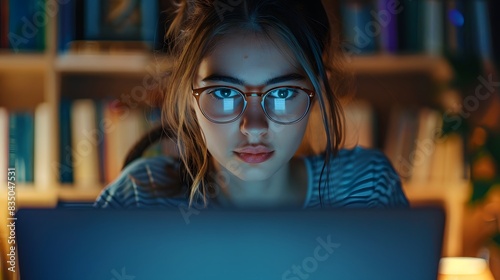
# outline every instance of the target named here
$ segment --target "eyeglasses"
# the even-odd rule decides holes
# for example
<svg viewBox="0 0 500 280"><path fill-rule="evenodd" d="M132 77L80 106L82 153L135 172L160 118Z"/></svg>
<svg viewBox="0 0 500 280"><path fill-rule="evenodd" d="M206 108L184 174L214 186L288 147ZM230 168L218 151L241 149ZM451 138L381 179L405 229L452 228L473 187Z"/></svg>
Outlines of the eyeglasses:
<svg viewBox="0 0 500 280"><path fill-rule="evenodd" d="M192 90L194 96L203 115L209 120L215 123L229 123L238 119L243 113L247 106L247 97L252 96L261 96L261 106L266 116L272 121L281 124L291 124L299 121L305 117L315 96L315 92L310 90L295 86L282 86L271 89L264 93L252 92L245 93L236 88L228 86L211 86Z"/></svg>

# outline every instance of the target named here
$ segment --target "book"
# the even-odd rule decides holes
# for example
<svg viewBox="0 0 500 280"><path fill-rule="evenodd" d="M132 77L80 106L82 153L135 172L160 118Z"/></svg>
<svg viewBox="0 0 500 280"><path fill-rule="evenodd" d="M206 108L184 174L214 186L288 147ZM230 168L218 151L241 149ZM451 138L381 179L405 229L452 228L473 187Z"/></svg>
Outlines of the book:
<svg viewBox="0 0 500 280"><path fill-rule="evenodd" d="M33 113L25 111L27 112L12 112L9 116L9 167L16 168L16 182L29 184L33 183L34 163L34 128Z"/></svg>
<svg viewBox="0 0 500 280"><path fill-rule="evenodd" d="M454 133L447 136L445 150L446 158L444 166L444 174L446 174L446 182L460 182L465 179L464 168L464 154L463 141L462 136L456 133Z"/></svg>
<svg viewBox="0 0 500 280"><path fill-rule="evenodd" d="M492 60L493 58L492 50L490 21L489 18L490 17L488 7L488 3L483 0L472 0L473 8L473 21L475 29L474 31L475 37L475 52L477 56L485 60Z"/></svg>
<svg viewBox="0 0 500 280"><path fill-rule="evenodd" d="M103 117L109 125L104 134L103 151L103 157L102 166L104 177L104 182L107 183L112 182L116 177L121 167L117 159L118 153L117 154L115 143L119 140L115 139L119 136L116 131L116 125L119 120L120 116L124 113L125 110L120 110L124 108L126 109L125 105L118 102L109 101L104 104L103 111Z"/></svg>
<svg viewBox="0 0 500 280"><path fill-rule="evenodd" d="M405 53L420 53L423 49L422 40L423 42L422 13L422 2L424 1L418 0L419 1L411 0L401 0L401 4L404 8L402 12L398 16L400 20L398 22L398 44L400 52Z"/></svg>
<svg viewBox="0 0 500 280"><path fill-rule="evenodd" d="M0 4L0 49L7 49L9 45L8 40L8 36L9 24L8 26L9 20L9 1L1 1Z"/></svg>
<svg viewBox="0 0 500 280"><path fill-rule="evenodd" d="M435 135L439 135L442 128L443 119L440 113L435 110L427 108L421 108L418 114L418 128L415 148L413 152L412 163L413 168L411 176L411 181L417 183L426 183L430 180L431 165L437 140Z"/></svg>
<svg viewBox="0 0 500 280"><path fill-rule="evenodd" d="M84 40L113 40L136 41L143 41L148 42L150 46L153 46L156 33L156 29L159 13L159 6L157 0L145 0L141 1L133 0L90 0L85 2L84 17Z"/></svg>
<svg viewBox="0 0 500 280"><path fill-rule="evenodd" d="M46 0L31 0L21 1L9 0L9 27L8 34L9 48L15 52L26 51L43 51L45 48L45 31L48 19L45 7Z"/></svg>
<svg viewBox="0 0 500 280"><path fill-rule="evenodd" d="M383 149L384 153L393 165L396 163L397 158L396 154L399 150L398 145L401 143L398 141L399 131L399 120L400 108L396 106L392 106L390 110L388 122L387 126L387 130L385 139L385 143L383 143Z"/></svg>
<svg viewBox="0 0 500 280"><path fill-rule="evenodd" d="M95 102L96 108L97 127L99 134L97 148L98 148L99 174L99 182L106 182L105 177L105 142L109 128L108 123L108 119L105 118L105 110L107 105L109 101L105 99L106 100L99 100Z"/></svg>
<svg viewBox="0 0 500 280"><path fill-rule="evenodd" d="M404 179L410 180L412 175L414 166L413 163L415 155L416 139L417 135L418 125L418 110L410 108L405 110L402 116L402 122L400 123L402 144L401 154L398 157L398 165L397 169L401 170L405 175Z"/></svg>
<svg viewBox="0 0 500 280"><path fill-rule="evenodd" d="M7 170L9 166L8 161L9 151L8 153L9 146L8 141L9 143L9 114L6 108L0 106L0 170L3 170L0 174L0 189L6 186L7 178Z"/></svg>
<svg viewBox="0 0 500 280"><path fill-rule="evenodd" d="M352 148L356 146L361 146L367 148L373 148L373 132L374 122L373 124L374 115L373 110L369 102L360 99L350 102L344 109L344 113L346 122L345 125L345 140L344 147L348 148Z"/></svg>
<svg viewBox="0 0 500 280"><path fill-rule="evenodd" d="M140 109L133 109L128 107L124 104L117 102L111 102L105 107L104 118L109 121L109 128L104 135L104 139L105 177L105 183L113 182L120 173L127 154L135 143L146 131L145 124L145 117L143 113Z"/></svg>
<svg viewBox="0 0 500 280"><path fill-rule="evenodd" d="M413 169L413 162L415 142L417 131L417 126L418 122L417 117L417 111L414 109L403 109L395 106L391 111L389 123L389 129L387 133L386 141L384 151L403 181L409 181L411 177Z"/></svg>
<svg viewBox="0 0 500 280"><path fill-rule="evenodd" d="M76 10L77 5L75 0L67 0L63 3L59 3L58 24L58 52L65 52L70 49L70 45L72 41L76 40L77 19Z"/></svg>
<svg viewBox="0 0 500 280"><path fill-rule="evenodd" d="M491 30L490 34L500 34L500 21L498 17L496 16L491 16L497 14L500 12L500 1L488 1L489 6L489 10L491 13L489 17L490 22L489 27L490 25ZM496 65L496 69L500 69L500 36L491 36L492 42L493 57Z"/></svg>
<svg viewBox="0 0 500 280"><path fill-rule="evenodd" d="M96 188L99 184L99 163L98 158L96 116L96 108L93 100L89 99L81 99L73 101L71 112L72 150L74 183L77 187L86 188Z"/></svg>
<svg viewBox="0 0 500 280"><path fill-rule="evenodd" d="M431 161L431 165L429 177L430 181L438 185L447 183L446 180L447 175L446 172L447 166L446 168L447 154L447 140L445 135L444 138L437 139L433 156Z"/></svg>
<svg viewBox="0 0 500 280"><path fill-rule="evenodd" d="M89 40L95 40L99 38L101 32L100 31L101 17L102 17L101 13L100 0L86 0L84 6L84 14L83 33L84 39Z"/></svg>
<svg viewBox="0 0 500 280"><path fill-rule="evenodd" d="M446 40L445 44L446 52L447 53L454 57L462 57L465 53L465 36L465 16L465 8L463 0L450 0L446 2L447 19L446 17Z"/></svg>
<svg viewBox="0 0 500 280"><path fill-rule="evenodd" d="M361 0L353 1L347 1L343 0L341 4L343 34L345 42L343 49L344 55L350 56L355 55L372 53L376 51L376 38L379 33L380 26L371 16L370 11L372 10L372 6L370 2Z"/></svg>
<svg viewBox="0 0 500 280"><path fill-rule="evenodd" d="M158 0L141 0L141 30L142 40L146 42L150 42L151 45L154 45L155 38L159 15L159 7ZM161 1L164 2L166 1Z"/></svg>
<svg viewBox="0 0 500 280"><path fill-rule="evenodd" d="M73 183L73 161L72 148L71 115L72 101L65 98L61 98L59 106L59 161L56 166L57 171L59 175L59 183Z"/></svg>
<svg viewBox="0 0 500 280"><path fill-rule="evenodd" d="M398 19L397 15L405 8L400 5L394 5L395 1L391 0L376 0L377 10L375 15L373 10L372 15L379 24L380 28L380 36L378 36L379 48L382 52L387 53L396 53L398 50Z"/></svg>
<svg viewBox="0 0 500 280"><path fill-rule="evenodd" d="M40 104L35 108L34 119L34 182L36 187L45 189L52 187L53 180L51 176L53 174L51 168L50 163L46 160L50 158L50 146L52 141L51 128L52 121L51 120L51 111L50 104L45 102Z"/></svg>
<svg viewBox="0 0 500 280"><path fill-rule="evenodd" d="M442 55L444 47L443 46L444 21L443 16L443 1L437 0L422 0L423 10L423 45L424 43L423 49L426 54L435 55Z"/></svg>

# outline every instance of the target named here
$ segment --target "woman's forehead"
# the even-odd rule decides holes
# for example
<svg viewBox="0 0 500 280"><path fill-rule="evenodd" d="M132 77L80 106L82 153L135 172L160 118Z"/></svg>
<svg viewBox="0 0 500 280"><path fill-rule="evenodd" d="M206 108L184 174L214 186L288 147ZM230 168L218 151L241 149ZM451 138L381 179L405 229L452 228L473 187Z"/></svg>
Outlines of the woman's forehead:
<svg viewBox="0 0 500 280"><path fill-rule="evenodd" d="M249 84L261 85L272 77L293 73L302 74L303 71L288 46L279 40L270 37L263 34L252 32L235 32L218 38L214 43L211 51L203 58L198 70L198 78L202 79L207 76L216 74L234 77L244 81Z"/></svg>

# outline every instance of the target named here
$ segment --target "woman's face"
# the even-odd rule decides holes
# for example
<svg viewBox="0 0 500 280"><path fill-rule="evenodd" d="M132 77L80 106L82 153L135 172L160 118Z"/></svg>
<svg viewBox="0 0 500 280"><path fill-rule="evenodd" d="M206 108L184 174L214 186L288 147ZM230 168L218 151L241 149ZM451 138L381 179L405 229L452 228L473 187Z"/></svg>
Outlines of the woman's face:
<svg viewBox="0 0 500 280"><path fill-rule="evenodd" d="M308 115L298 122L286 125L275 123L267 118L261 106L261 97L257 96L247 97L247 107L241 117L233 122L221 124L209 121L201 112L194 97L192 103L209 151L213 157L216 168L220 171L228 171L244 181L260 181L268 179L280 169L286 166L300 145L308 120ZM202 60L193 87L194 89L213 86L229 86L234 87L246 93L251 92L264 92L279 86L298 86L312 90L311 83L294 59L286 51L284 46L280 48L268 38L258 34L241 32L226 36L218 40L213 51Z"/></svg>

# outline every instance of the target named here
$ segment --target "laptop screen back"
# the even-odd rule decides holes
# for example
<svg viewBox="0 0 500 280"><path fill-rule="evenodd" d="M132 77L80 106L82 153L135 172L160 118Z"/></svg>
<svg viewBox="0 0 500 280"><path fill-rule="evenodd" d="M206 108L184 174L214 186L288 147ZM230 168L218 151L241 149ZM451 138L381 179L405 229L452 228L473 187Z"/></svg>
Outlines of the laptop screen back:
<svg viewBox="0 0 500 280"><path fill-rule="evenodd" d="M444 221L444 212L439 209L378 210L373 209L357 210L300 211L292 210L262 211L223 211L203 210L189 217L176 210L113 210L109 211L89 209L20 209L17 215L17 237L21 279L136 279L315 279L436 279L441 251Z"/></svg>

